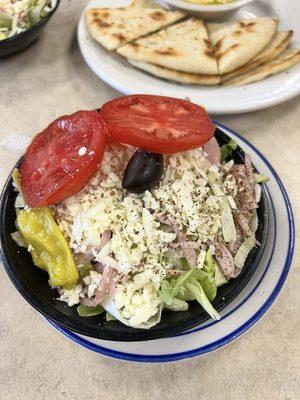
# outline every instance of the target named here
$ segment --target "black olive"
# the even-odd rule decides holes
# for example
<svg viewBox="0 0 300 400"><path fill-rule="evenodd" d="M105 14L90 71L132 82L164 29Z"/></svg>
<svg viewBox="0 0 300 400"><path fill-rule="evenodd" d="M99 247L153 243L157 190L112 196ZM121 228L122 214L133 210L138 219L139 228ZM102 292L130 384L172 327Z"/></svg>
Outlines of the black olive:
<svg viewBox="0 0 300 400"><path fill-rule="evenodd" d="M135 152L129 161L126 167L122 183L122 187L130 192L135 193L142 193L147 190L154 188L159 182L162 176L163 172L164 163L162 155L141 150Z"/></svg>

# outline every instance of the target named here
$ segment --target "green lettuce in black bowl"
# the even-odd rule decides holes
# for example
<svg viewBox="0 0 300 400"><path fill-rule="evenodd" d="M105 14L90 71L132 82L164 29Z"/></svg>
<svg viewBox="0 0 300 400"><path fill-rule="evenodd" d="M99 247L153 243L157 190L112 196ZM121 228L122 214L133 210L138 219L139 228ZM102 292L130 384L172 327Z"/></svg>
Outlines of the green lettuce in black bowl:
<svg viewBox="0 0 300 400"><path fill-rule="evenodd" d="M58 8L61 0L20 0L11 4L10 0L0 0L0 57L4 57L22 50L24 49L32 43L41 35L47 24Z"/></svg>
<svg viewBox="0 0 300 400"><path fill-rule="evenodd" d="M139 341L156 339L180 333L196 326L209 319L208 315L197 301L189 301L189 308L185 311L174 312L163 309L160 323L147 330L135 329L127 326L116 320L107 321L105 313L85 318L79 315L77 311L77 306L69 307L63 302L58 300L59 295L56 289L51 289L48 282L49 278L47 273L38 268L34 265L30 254L26 248L19 247L10 234L16 231L16 220L15 201L17 193L14 189L11 176L9 177L2 192L0 207L0 222L1 230L0 237L2 261L9 277L19 292L37 311L60 326L83 335L101 339L119 341ZM217 294L212 304L216 311L220 311L230 304L241 292L249 282L258 267L265 247L268 231L268 203L264 185L262 185L262 193L257 211L258 221L256 236L259 246L254 247L248 256L241 272L235 279L231 279L224 285L218 287ZM231 157L237 164L244 163L245 154L240 147L233 145L231 149L227 147ZM222 131L217 128L215 136L220 146L231 143L229 137ZM21 160L16 166L20 166Z"/></svg>

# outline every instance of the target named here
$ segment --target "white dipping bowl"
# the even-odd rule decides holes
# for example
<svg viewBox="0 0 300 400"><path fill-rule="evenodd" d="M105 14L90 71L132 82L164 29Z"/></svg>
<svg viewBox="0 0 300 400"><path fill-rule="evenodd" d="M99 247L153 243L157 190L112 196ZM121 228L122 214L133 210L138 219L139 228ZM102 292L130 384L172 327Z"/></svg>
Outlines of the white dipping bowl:
<svg viewBox="0 0 300 400"><path fill-rule="evenodd" d="M238 0L223 4L203 5L194 4L187 1L181 0L163 0L167 3L174 7L176 7L189 12L196 14L204 19L215 19L222 18L236 11L240 8L254 1L255 0Z"/></svg>

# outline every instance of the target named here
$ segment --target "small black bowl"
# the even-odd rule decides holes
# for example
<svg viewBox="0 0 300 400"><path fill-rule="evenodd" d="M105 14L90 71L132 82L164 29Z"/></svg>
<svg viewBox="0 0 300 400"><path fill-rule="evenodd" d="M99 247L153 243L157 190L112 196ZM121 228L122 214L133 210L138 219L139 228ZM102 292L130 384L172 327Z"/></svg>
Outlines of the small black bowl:
<svg viewBox="0 0 300 400"><path fill-rule="evenodd" d="M45 28L48 22L58 8L61 0L57 0L57 3L54 9L47 14L45 18L44 18L32 27L29 29L16 35L6 39L0 41L0 57L8 56L9 55L15 53L24 49L28 46L38 38Z"/></svg>
<svg viewBox="0 0 300 400"><path fill-rule="evenodd" d="M179 333L206 321L209 317L197 302L191 302L189 310L182 312L176 312L164 311L160 323L148 330L142 330L130 328L117 321L105 322L105 314L87 318L83 318L78 315L75 306L70 308L64 303L57 300L58 295L57 291L50 288L47 273L34 266L30 255L26 249L19 247L11 237L11 233L16 231L15 223L16 215L14 204L16 193L13 189L11 176L9 177L2 192L0 207L0 223L1 229L0 238L2 258L7 273L14 285L26 300L42 314L59 325L81 334L102 339L120 341L138 341L155 339ZM266 241L268 229L268 207L266 193L262 185L262 195L258 210L258 216L259 222L256 236L261 245L252 250L240 275L235 279L231 280L225 285L218 288L217 296L213 303L215 308L220 311L236 298L252 277L258 265L263 253ZM229 137L217 128L216 137L220 145L228 142ZM244 152L239 148L233 154L234 161L238 163L243 162ZM16 166L20 166L21 159Z"/></svg>

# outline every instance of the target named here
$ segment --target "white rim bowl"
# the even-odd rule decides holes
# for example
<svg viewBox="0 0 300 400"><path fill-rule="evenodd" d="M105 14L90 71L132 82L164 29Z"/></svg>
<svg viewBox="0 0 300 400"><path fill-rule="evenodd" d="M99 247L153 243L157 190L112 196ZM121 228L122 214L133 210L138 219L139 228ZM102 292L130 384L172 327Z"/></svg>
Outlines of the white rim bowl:
<svg viewBox="0 0 300 400"><path fill-rule="evenodd" d="M212 13L216 14L225 12L234 11L254 1L255 0L237 0L230 3L223 4L203 5L194 4L187 1L181 0L163 0L172 6L191 11L205 13Z"/></svg>

